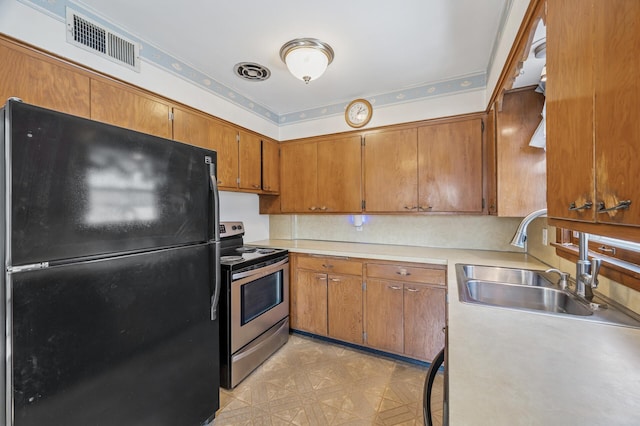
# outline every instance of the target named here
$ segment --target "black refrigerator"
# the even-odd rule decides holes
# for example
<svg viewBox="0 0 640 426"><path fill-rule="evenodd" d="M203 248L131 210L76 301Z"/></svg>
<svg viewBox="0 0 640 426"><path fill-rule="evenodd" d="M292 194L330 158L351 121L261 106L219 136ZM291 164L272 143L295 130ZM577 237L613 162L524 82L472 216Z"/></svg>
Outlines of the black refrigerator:
<svg viewBox="0 0 640 426"><path fill-rule="evenodd" d="M2 255L6 264L0 288L0 319L6 335L1 348L3 364L1 370L3 403L0 422L12 426L54 425L58 426L197 425L210 424L219 406L219 329L216 310L219 291L219 208L216 181L216 152L9 100L1 110L4 161L1 175Z"/></svg>

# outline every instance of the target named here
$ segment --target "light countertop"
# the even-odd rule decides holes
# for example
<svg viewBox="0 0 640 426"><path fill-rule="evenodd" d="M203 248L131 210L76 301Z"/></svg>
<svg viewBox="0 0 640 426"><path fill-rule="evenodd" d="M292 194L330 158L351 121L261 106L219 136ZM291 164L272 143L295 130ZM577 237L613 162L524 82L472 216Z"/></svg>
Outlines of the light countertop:
<svg viewBox="0 0 640 426"><path fill-rule="evenodd" d="M573 317L557 316L461 303L458 298L455 264L460 263L544 269L548 266L536 259L521 253L473 250L302 240L262 240L250 244L284 248L294 252L447 265L448 291L448 354L450 426L473 425L640 425L640 329L604 324Z"/></svg>

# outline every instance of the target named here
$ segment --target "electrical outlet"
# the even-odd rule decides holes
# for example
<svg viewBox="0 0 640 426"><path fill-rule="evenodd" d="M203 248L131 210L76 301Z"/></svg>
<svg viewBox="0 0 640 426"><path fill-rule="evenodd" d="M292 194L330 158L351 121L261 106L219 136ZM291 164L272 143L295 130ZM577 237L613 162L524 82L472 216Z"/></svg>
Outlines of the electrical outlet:
<svg viewBox="0 0 640 426"><path fill-rule="evenodd" d="M542 244L545 246L549 245L548 244L548 232L547 228L543 228L542 231Z"/></svg>

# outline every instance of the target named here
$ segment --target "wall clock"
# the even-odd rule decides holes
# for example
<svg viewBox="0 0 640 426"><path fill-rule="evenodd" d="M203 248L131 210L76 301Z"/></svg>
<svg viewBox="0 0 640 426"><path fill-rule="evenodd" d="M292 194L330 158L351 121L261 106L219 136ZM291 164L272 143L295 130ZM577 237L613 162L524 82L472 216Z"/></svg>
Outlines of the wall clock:
<svg viewBox="0 0 640 426"><path fill-rule="evenodd" d="M352 127L357 128L365 126L370 120L372 116L373 109L371 103L364 99L356 99L349 103L346 109L345 114L345 119L348 125Z"/></svg>

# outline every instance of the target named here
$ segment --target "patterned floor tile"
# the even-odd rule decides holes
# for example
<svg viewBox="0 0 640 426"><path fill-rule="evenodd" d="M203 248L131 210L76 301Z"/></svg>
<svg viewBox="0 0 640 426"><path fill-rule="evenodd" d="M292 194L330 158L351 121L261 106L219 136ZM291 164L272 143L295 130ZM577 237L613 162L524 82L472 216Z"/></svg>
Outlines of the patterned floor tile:
<svg viewBox="0 0 640 426"><path fill-rule="evenodd" d="M233 390L221 390L221 407L216 416L215 426L246 425L291 425L318 426L341 425L356 426L379 425L423 425L422 410L422 397L426 368L369 354L353 349L298 335L292 335L286 345L277 352ZM436 379L433 396L434 420L435 425L442 425L442 377Z"/></svg>

